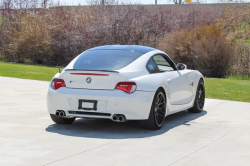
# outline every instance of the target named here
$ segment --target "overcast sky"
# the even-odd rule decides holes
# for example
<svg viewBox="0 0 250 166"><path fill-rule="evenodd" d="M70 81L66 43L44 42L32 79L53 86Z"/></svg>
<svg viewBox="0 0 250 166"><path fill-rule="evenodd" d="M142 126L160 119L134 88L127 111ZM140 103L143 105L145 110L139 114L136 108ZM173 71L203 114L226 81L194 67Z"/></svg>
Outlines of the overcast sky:
<svg viewBox="0 0 250 166"><path fill-rule="evenodd" d="M58 0L61 4L62 5L88 5L90 0ZM120 4L122 2L126 3L127 2L135 3L144 4L155 4L155 0L119 0ZM172 2L169 0L157 0L158 2L158 4L168 4ZM208 3L216 3L220 1L221 0L203 0L201 1L206 1ZM192 1L197 1L195 0L194 0ZM102 0L98 0L100 1ZM248 1L250 0L246 0Z"/></svg>

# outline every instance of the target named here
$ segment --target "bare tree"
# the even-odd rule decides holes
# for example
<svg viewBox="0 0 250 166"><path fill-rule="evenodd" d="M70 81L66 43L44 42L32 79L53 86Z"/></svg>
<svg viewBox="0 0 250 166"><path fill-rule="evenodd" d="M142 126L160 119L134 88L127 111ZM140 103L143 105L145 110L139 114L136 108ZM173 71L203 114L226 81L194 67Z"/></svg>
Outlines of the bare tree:
<svg viewBox="0 0 250 166"><path fill-rule="evenodd" d="M172 1L176 4L183 4L184 2L184 0L170 0L170 3Z"/></svg>
<svg viewBox="0 0 250 166"><path fill-rule="evenodd" d="M47 8L47 3L48 5L49 0L42 0L42 4L41 4L43 8Z"/></svg>

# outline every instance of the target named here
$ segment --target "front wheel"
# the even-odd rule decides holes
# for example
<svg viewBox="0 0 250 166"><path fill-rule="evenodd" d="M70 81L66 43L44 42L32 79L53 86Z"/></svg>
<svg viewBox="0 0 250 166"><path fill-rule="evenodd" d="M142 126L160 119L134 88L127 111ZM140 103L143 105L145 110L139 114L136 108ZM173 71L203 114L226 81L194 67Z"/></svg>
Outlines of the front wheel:
<svg viewBox="0 0 250 166"><path fill-rule="evenodd" d="M75 118L66 118L55 116L57 115L50 114L51 118L55 123L60 124L72 124L75 120L77 118L73 117Z"/></svg>
<svg viewBox="0 0 250 166"><path fill-rule="evenodd" d="M166 108L166 98L164 93L163 90L159 89L158 89L154 97L151 108L149 118L146 120L144 120L140 121L141 126L146 129L152 130L156 130L161 128L163 126L165 118Z"/></svg>
<svg viewBox="0 0 250 166"><path fill-rule="evenodd" d="M200 113L203 109L205 102L205 89L204 82L201 78L199 82L200 83L198 83L196 95L193 107L187 110L191 113Z"/></svg>

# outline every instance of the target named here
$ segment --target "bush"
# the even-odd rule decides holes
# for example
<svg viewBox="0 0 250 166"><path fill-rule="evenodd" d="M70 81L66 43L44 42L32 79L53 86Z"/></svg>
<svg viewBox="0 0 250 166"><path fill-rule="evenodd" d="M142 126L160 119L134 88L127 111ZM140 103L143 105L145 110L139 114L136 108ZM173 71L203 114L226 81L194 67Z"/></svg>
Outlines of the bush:
<svg viewBox="0 0 250 166"><path fill-rule="evenodd" d="M187 64L188 68L193 69L199 70L206 76L211 77L215 77L219 78L222 77L226 77L229 73L232 66L234 57L233 54L233 45L226 40L225 36L215 24L211 24L209 25L199 25L192 29L185 29L179 32L170 33L166 35L162 41L158 46L159 48L163 50L171 56L175 61Z"/></svg>
<svg viewBox="0 0 250 166"><path fill-rule="evenodd" d="M35 15L26 15L26 16L22 18L19 25L18 30L13 31L9 37L9 39L13 42L11 42L5 46L4 51L4 55L9 55L4 57L9 61L23 63L42 64L47 64L50 58L53 53L51 49L51 39L49 35L48 34L48 30L45 25L46 25L46 23L37 18Z"/></svg>
<svg viewBox="0 0 250 166"><path fill-rule="evenodd" d="M244 42L238 42L235 48L235 62L233 66L233 70L231 74L233 75L248 76L249 78L250 74L250 45L248 43Z"/></svg>
<svg viewBox="0 0 250 166"><path fill-rule="evenodd" d="M12 5L6 6L0 12L3 21L0 30L0 53L9 61L25 63L40 64L57 66L58 65L65 65L81 52L87 49L97 46L115 44L143 45L155 47L159 41L163 38L166 33L176 29L181 29L184 27L193 27L200 23L208 23L215 22L215 19L220 17L222 13L222 7L211 7L196 5L191 5L185 6L179 5L175 6L145 5L112 5L107 4L103 13L100 5L94 5L86 7L54 7L41 9L40 3L36 5L23 1L28 5L17 5L21 7L19 10L15 1L11 1ZM33 4L39 1L32 1ZM26 6L27 9L21 8Z"/></svg>

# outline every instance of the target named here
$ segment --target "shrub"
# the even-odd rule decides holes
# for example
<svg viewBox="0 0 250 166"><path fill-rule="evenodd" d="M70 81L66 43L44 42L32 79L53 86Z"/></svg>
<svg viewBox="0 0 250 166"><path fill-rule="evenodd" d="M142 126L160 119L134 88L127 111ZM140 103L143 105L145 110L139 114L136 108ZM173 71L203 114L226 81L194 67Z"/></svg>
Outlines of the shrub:
<svg viewBox="0 0 250 166"><path fill-rule="evenodd" d="M248 43L242 42L238 42L235 48L235 62L233 66L233 70L231 74L233 75L250 76L250 45Z"/></svg>
<svg viewBox="0 0 250 166"><path fill-rule="evenodd" d="M22 63L27 62L35 64L41 64L48 63L50 57L53 53L50 46L51 44L51 40L46 27L46 23L37 18L35 15L26 15L26 16L22 18L19 25L18 30L14 30L12 33L8 34L11 41L4 49L4 52L8 61L10 61Z"/></svg>
<svg viewBox="0 0 250 166"><path fill-rule="evenodd" d="M233 62L233 47L231 43L226 40L225 36L215 24L211 24L209 25L199 25L192 29L185 29L179 32L170 33L166 35L162 41L158 46L159 48L163 50L171 56L177 62L181 62L187 64L188 68L200 70L205 76L212 77L218 77L218 78L227 76L232 66Z"/></svg>
<svg viewBox="0 0 250 166"><path fill-rule="evenodd" d="M12 61L26 63L41 63L47 65L65 65L70 61L78 54L85 50L96 46L114 44L130 44L143 45L155 47L159 41L163 38L165 33L185 27L193 27L200 23L208 23L215 22L215 19L220 17L222 13L221 7L209 7L198 5L179 6L141 5L115 5L115 0L105 6L105 10L103 13L100 5L96 5L85 7L63 7L39 8L41 3L33 4L39 1L27 1L22 5L17 5L15 1L10 1L11 5L3 6L3 10L0 10L0 14L3 19L0 31L0 52L8 61Z"/></svg>
<svg viewBox="0 0 250 166"><path fill-rule="evenodd" d="M226 35L229 39L234 41L240 39L246 39L250 38L250 14L250 6L249 4L243 5L237 5L239 4L225 7L224 12L222 17L216 20L217 25L220 27L220 28Z"/></svg>

